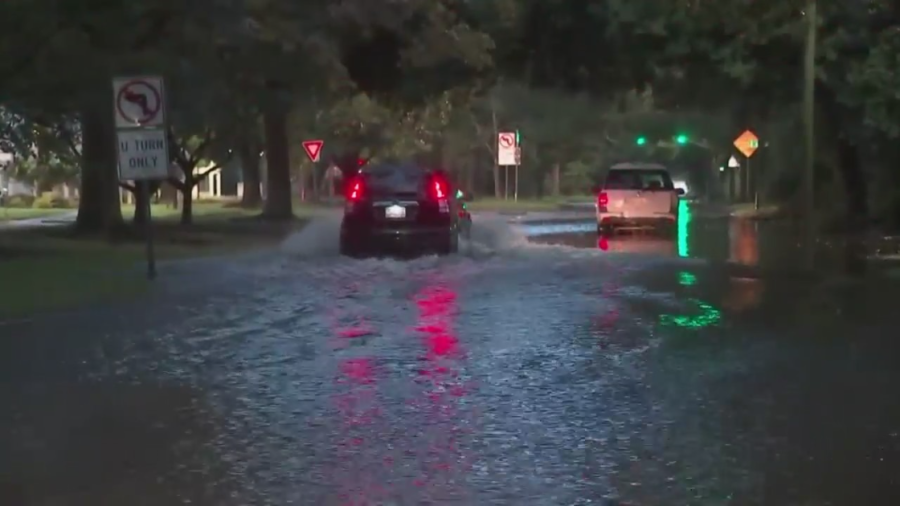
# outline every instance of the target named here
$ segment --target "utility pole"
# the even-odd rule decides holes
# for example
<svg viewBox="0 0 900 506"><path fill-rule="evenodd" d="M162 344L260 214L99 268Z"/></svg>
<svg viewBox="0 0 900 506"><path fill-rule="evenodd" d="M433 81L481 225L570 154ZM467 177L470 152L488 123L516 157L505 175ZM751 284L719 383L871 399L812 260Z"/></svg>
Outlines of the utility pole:
<svg viewBox="0 0 900 506"><path fill-rule="evenodd" d="M815 233L815 147L815 93L816 77L815 68L818 18L817 11L817 0L808 0L805 11L806 25L806 32L804 66L803 115L805 150L804 171L805 215L805 229L809 260L814 256L813 245Z"/></svg>

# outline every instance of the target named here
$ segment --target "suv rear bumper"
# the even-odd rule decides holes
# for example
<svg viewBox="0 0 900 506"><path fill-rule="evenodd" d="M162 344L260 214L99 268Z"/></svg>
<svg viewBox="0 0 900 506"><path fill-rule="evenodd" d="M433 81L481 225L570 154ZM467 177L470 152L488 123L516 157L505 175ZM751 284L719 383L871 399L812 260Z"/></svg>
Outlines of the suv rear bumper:
<svg viewBox="0 0 900 506"><path fill-rule="evenodd" d="M341 231L341 241L352 245L357 249L367 250L371 249L420 248L424 249L435 248L441 248L457 231L451 226L398 228L378 227L364 227L342 226Z"/></svg>

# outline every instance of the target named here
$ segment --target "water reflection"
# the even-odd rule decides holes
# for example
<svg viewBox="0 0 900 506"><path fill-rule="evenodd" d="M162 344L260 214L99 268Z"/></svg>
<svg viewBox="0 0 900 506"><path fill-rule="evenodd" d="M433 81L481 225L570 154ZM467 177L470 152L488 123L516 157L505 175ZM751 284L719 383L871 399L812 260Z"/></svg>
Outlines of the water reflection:
<svg viewBox="0 0 900 506"><path fill-rule="evenodd" d="M611 237L604 235L599 235L596 240L596 248L602 251L612 253L627 253L643 255L665 256L667 257L675 254L675 244L672 240L662 237L650 235L620 235Z"/></svg>
<svg viewBox="0 0 900 506"><path fill-rule="evenodd" d="M680 199L678 207L677 242L678 246L678 255L681 257L690 257L690 246L689 242L691 229L692 213L691 208L686 200Z"/></svg>
<svg viewBox="0 0 900 506"><path fill-rule="evenodd" d="M740 313L759 306L764 292L764 285L761 280L748 278L732 277L730 280L728 293L723 302L723 306L734 313Z"/></svg>
<svg viewBox="0 0 900 506"><path fill-rule="evenodd" d="M425 387L424 397L419 406L419 411L425 415L422 428L427 446L427 455L420 456L421 473L413 485L423 489L428 500L437 501L460 500L465 493L461 487L463 479L471 468L472 462L461 444L469 432L464 414L460 411L467 395L467 387L464 383L459 366L464 354L454 328L454 322L457 312L457 294L443 282L427 284L414 298L418 309L418 321L415 329L425 346L421 358L424 365L420 372L420 382Z"/></svg>
<svg viewBox="0 0 900 506"><path fill-rule="evenodd" d="M375 358L369 355L353 353L356 349L365 350L364 345L368 337L375 334L374 328L369 322L364 310L353 304L354 299L366 290L359 281L344 284L345 293L339 298L331 309L331 323L334 340L332 347L335 352L349 355L338 360L334 382L334 394L331 399L337 418L334 429L336 435L334 464L331 470L331 482L336 485L338 501L341 506L360 506L378 503L387 499L388 491L384 485L383 474L378 466L373 465L373 456L381 455L382 445L377 436L380 428L386 424L379 402L378 373Z"/></svg>
<svg viewBox="0 0 900 506"><path fill-rule="evenodd" d="M729 224L729 261L735 264L752 267L758 265L760 260L759 249L759 226L758 222L747 220L732 220ZM730 276L728 293L722 305L734 313L740 313L756 307L760 304L765 286L759 278L737 275Z"/></svg>
<svg viewBox="0 0 900 506"><path fill-rule="evenodd" d="M681 271L679 274L679 284L683 286L692 286L697 283L697 279L695 275L689 272L685 271Z"/></svg>
<svg viewBox="0 0 900 506"><path fill-rule="evenodd" d="M718 324L721 320L721 311L709 304L693 297L690 302L694 307L690 314L676 315L668 314L662 315L660 320L662 325L696 329L708 327Z"/></svg>
<svg viewBox="0 0 900 506"><path fill-rule="evenodd" d="M755 266L759 263L758 226L758 222L747 220L732 220L729 225L729 261L733 263L749 266Z"/></svg>
<svg viewBox="0 0 900 506"><path fill-rule="evenodd" d="M381 417L381 411L377 403L378 390L374 365L371 358L365 357L344 360L339 365L339 371L336 383L342 392L335 397L335 405L341 417L340 438L337 445L338 465L335 481L341 485L340 499L342 506L359 506L371 504L387 499L386 491L372 466L372 462L364 457L380 453L379 441L370 437L373 427Z"/></svg>
<svg viewBox="0 0 900 506"><path fill-rule="evenodd" d="M665 326L671 326L696 329L708 327L720 323L721 319L721 311L710 304L694 297L688 299L691 310L689 314L663 314L660 318L660 323ZM687 287L691 287L697 284L697 278L693 273L686 271L682 271L678 273L678 281L680 286Z"/></svg>

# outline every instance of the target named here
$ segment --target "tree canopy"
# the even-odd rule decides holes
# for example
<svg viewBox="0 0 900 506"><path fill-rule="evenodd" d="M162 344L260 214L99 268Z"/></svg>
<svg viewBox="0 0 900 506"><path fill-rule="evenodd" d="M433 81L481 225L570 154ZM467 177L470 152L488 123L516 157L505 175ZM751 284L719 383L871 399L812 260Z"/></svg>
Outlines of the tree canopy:
<svg viewBox="0 0 900 506"><path fill-rule="evenodd" d="M731 140L745 128L754 128L766 142L763 190L789 197L799 178L797 151L805 2L798 0L737 0L664 2L657 0L521 0L414 2L243 0L68 2L60 0L8 0L0 4L0 146L21 158L20 171L47 175L62 161L75 168L82 191L79 221L90 230L118 224L109 82L114 75L158 74L166 78L173 157L185 172L169 181L189 195L204 175L193 172L199 162L241 161L244 181L266 180L266 216L289 217L295 182L317 181L327 167L304 162L299 145L304 138L324 138L327 160L350 168L358 156L422 156L449 167L469 189L500 195L503 174L495 164L494 141L497 131L515 128L523 133L522 191L528 194L577 192L612 160L652 156L688 166L710 179L709 169L731 154ZM900 212L900 192L889 190L899 181L892 142L900 133L894 118L900 100L898 7L882 0L825 3L820 7L817 105L822 129L820 184L845 187L853 210L895 220ZM674 133L689 132L690 147L671 144ZM259 176L258 152L265 152L265 178ZM647 148L634 145L636 136L652 138ZM873 183L859 185L860 174Z"/></svg>

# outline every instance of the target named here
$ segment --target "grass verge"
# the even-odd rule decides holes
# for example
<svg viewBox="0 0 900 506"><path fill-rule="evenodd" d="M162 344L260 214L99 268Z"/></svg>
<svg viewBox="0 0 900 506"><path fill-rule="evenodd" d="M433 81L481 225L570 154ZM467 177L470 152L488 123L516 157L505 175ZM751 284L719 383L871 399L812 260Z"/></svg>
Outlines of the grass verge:
<svg viewBox="0 0 900 506"><path fill-rule="evenodd" d="M0 208L0 222L50 217L72 212L72 209L53 209L31 208L5 208Z"/></svg>
<svg viewBox="0 0 900 506"><path fill-rule="evenodd" d="M68 226L0 231L0 320L93 303L138 297L149 288L142 265L145 258L145 245L141 231L129 227L114 241L105 238L76 235ZM193 258L241 252L277 245L288 235L303 226L307 222L306 215L291 223L267 223L249 215L251 211L239 210L242 215L237 216L214 212L198 215L194 226L180 226L174 216L155 221L153 230L158 260Z"/></svg>

